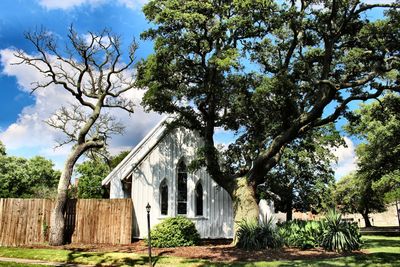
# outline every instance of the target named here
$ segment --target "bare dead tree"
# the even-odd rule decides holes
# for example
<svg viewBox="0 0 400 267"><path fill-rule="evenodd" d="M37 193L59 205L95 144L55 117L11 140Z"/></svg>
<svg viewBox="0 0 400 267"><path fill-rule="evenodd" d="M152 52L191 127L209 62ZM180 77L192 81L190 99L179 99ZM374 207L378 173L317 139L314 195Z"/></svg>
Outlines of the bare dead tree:
<svg viewBox="0 0 400 267"><path fill-rule="evenodd" d="M16 52L15 56L21 60L15 64L25 64L33 67L45 76L43 80L33 82L32 92L54 85L58 85L60 89L69 92L77 102L68 106L63 106L48 120L47 124L63 132L66 138L59 142L60 146L67 144L74 144L65 164L59 182L56 203L51 216L49 245L62 245L64 241L64 230L65 226L64 211L67 199L67 191L71 178L74 166L78 159L85 153L92 150L104 148L111 134L119 134L123 132L123 126L105 110L116 108L124 110L132 114L134 110L134 102L123 95L128 91L134 89L134 76L131 71L135 60L134 55L138 45L134 41L129 45L128 62L124 63L121 59L122 55L120 37L113 34L108 28L98 33L89 32L85 35L80 35L70 26L67 43L64 49L59 49L54 35L43 29L32 32L26 33L25 37L33 44L38 53L33 56L28 55L21 50Z"/></svg>

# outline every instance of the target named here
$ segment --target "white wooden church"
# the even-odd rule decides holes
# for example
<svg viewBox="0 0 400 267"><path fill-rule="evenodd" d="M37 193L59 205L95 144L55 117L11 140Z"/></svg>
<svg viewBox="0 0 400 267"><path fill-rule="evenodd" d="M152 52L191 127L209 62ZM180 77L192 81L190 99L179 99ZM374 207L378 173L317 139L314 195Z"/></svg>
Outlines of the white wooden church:
<svg viewBox="0 0 400 267"><path fill-rule="evenodd" d="M102 182L103 186L110 186L110 198L132 198L134 210L132 231L134 238L143 238L147 236L147 213L145 208L148 202L151 206L151 227L168 217L184 216L193 221L202 238L233 238L233 213L232 202L229 194L210 177L204 168L193 173L187 170L187 166L194 158L196 150L201 144L201 138L191 131L180 128L168 131L165 122L169 119L164 119L140 142ZM263 219L271 214L272 207L264 203L260 206Z"/></svg>

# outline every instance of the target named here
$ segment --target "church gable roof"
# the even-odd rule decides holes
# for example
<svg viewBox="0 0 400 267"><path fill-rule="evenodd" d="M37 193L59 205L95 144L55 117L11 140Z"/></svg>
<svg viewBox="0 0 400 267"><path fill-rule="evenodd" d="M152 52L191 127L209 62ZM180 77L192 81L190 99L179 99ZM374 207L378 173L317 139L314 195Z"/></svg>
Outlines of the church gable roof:
<svg viewBox="0 0 400 267"><path fill-rule="evenodd" d="M158 143L163 137L165 133L166 127L166 123L172 119L171 117L166 117L155 126L132 150L110 173L102 182L102 185L106 185L110 183L113 178L121 171L123 177L127 176L146 156Z"/></svg>

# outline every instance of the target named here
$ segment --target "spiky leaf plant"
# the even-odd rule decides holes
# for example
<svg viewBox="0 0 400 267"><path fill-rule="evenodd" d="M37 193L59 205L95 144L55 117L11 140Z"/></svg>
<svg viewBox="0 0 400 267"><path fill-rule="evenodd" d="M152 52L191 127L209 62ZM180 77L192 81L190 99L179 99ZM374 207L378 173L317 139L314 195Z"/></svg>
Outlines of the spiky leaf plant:
<svg viewBox="0 0 400 267"><path fill-rule="evenodd" d="M238 227L237 234L237 245L239 248L250 249L276 248L283 246L282 245L282 241L277 229L273 222L272 218L265 223L259 223L256 221L248 221L244 220L240 222Z"/></svg>
<svg viewBox="0 0 400 267"><path fill-rule="evenodd" d="M322 242L322 246L325 250L342 252L345 251L349 251L358 250L361 245L361 235L358 228L355 224L349 223L342 220L342 215L334 210L329 210L326 217L323 221L324 227Z"/></svg>

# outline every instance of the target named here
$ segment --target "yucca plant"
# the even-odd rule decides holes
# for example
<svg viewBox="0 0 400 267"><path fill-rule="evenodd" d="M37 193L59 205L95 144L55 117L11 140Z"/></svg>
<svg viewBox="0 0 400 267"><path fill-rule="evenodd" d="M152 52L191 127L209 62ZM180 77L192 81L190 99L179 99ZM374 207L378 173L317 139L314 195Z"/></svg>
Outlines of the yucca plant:
<svg viewBox="0 0 400 267"><path fill-rule="evenodd" d="M259 223L256 221L248 221L244 220L238 223L237 236L237 245L239 248L250 249L276 248L281 247L282 243L280 235L278 234L276 226L273 223L272 218L265 223Z"/></svg>
<svg viewBox="0 0 400 267"><path fill-rule="evenodd" d="M323 230L322 247L327 250L340 252L345 251L349 251L358 250L361 245L361 235L358 228L355 224L349 223L342 220L342 214L335 212L337 211L333 209L328 211L326 217L323 221Z"/></svg>

